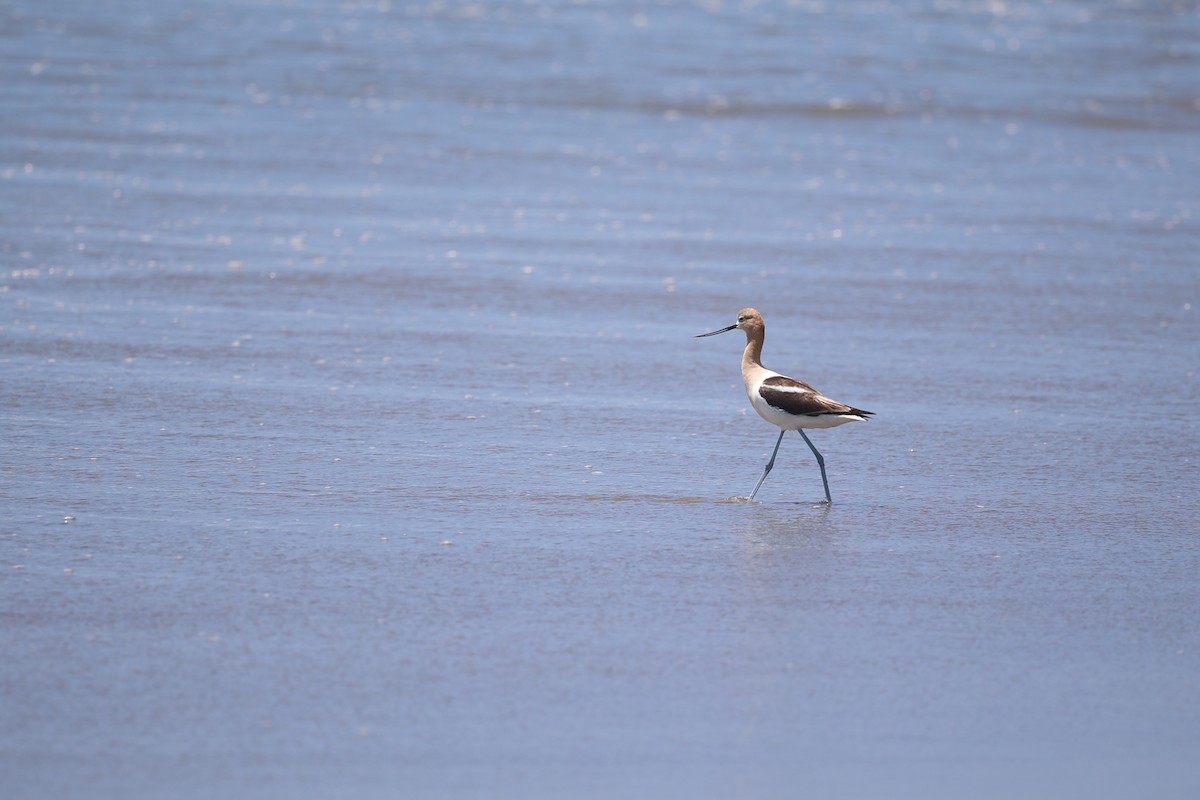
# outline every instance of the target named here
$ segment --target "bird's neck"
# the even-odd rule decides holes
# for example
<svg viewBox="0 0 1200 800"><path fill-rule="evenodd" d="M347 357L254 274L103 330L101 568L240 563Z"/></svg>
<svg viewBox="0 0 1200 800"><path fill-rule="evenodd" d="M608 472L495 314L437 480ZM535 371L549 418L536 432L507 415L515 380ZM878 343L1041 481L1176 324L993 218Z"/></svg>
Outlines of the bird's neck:
<svg viewBox="0 0 1200 800"><path fill-rule="evenodd" d="M747 342L743 355L742 362L743 373L754 368L762 369L761 357L764 337L760 336L749 336Z"/></svg>

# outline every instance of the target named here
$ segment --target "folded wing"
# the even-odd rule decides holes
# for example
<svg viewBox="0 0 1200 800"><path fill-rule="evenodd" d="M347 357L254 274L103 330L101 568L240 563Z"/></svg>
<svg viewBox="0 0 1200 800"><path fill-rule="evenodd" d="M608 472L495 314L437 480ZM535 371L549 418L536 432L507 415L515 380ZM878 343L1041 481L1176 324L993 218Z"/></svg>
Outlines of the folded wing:
<svg viewBox="0 0 1200 800"><path fill-rule="evenodd" d="M823 396L808 384L783 376L774 376L764 380L758 392L770 406L796 416L847 415L866 416L872 413L851 407Z"/></svg>

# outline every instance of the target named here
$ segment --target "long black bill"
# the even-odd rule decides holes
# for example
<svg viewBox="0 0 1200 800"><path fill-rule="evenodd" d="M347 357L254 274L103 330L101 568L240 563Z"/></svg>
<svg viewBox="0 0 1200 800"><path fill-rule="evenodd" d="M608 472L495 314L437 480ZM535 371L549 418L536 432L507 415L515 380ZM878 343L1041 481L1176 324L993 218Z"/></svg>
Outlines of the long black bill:
<svg viewBox="0 0 1200 800"><path fill-rule="evenodd" d="M694 338L701 338L714 335L720 334L738 328L736 323L725 328L702 334L694 336Z"/></svg>

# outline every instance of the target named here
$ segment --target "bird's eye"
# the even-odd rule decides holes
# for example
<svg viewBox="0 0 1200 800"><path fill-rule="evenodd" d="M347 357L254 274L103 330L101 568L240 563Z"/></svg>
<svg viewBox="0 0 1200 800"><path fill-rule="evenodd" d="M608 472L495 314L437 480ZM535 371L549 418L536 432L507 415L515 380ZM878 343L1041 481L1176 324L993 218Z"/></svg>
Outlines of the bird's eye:
<svg viewBox="0 0 1200 800"><path fill-rule="evenodd" d="M746 316L740 316L736 319L738 323L742 322L746 320Z"/></svg>

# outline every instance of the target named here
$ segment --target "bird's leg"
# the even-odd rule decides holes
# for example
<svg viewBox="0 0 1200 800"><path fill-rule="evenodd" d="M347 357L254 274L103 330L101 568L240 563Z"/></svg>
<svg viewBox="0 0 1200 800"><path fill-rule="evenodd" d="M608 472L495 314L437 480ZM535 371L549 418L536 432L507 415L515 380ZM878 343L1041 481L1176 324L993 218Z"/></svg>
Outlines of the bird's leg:
<svg viewBox="0 0 1200 800"><path fill-rule="evenodd" d="M807 436L802 429L796 429L804 439L813 453L820 468L822 480L828 504L832 503L823 457Z"/></svg>
<svg viewBox="0 0 1200 800"><path fill-rule="evenodd" d="M767 476L773 467L778 450L786 431L782 430L777 441L771 457L765 468L763 474L760 478L751 494L749 499L753 500L759 489L765 480Z"/></svg>

